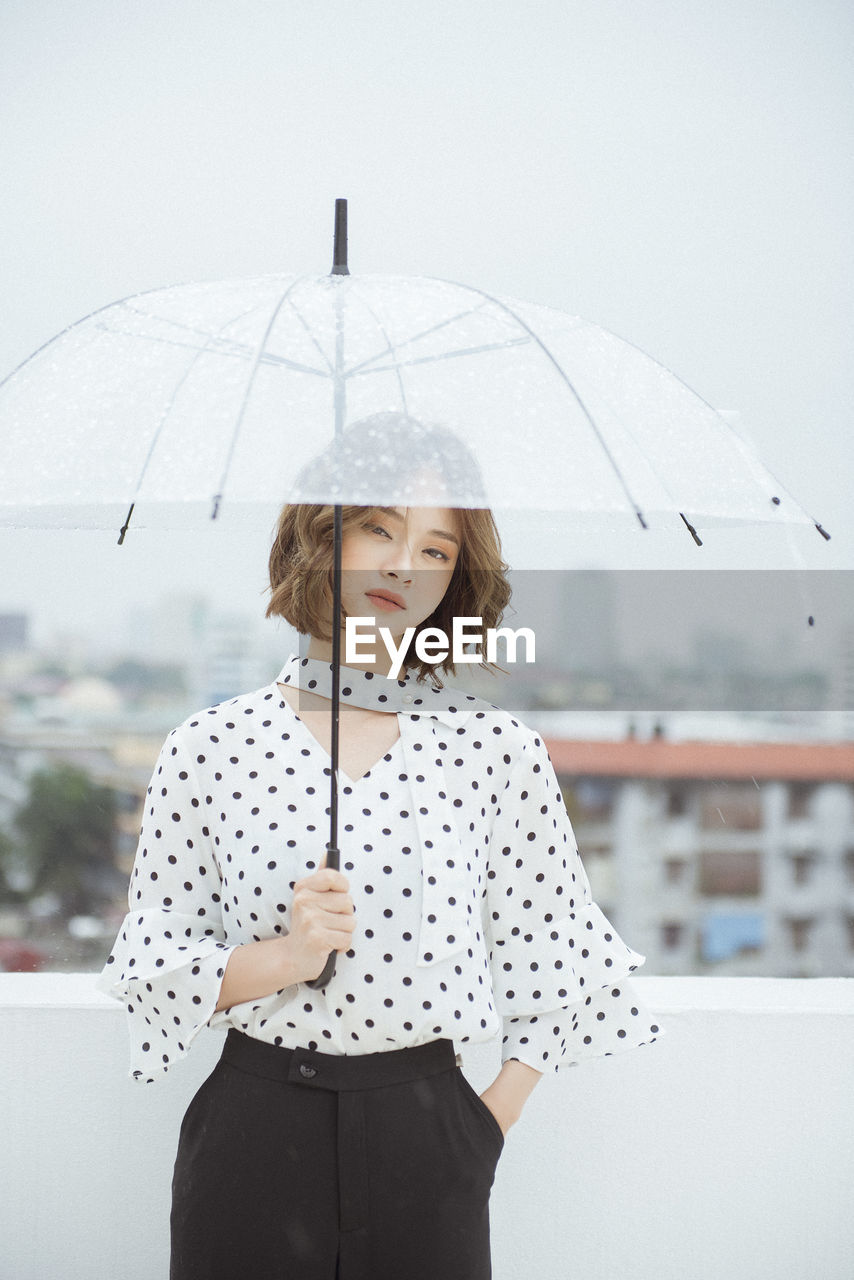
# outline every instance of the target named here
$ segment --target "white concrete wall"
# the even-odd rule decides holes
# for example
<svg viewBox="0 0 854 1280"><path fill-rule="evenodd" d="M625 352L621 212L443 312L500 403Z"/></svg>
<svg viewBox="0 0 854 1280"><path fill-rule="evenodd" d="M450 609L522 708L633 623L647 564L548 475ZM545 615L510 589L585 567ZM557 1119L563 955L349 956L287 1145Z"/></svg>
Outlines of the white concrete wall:
<svg viewBox="0 0 854 1280"><path fill-rule="evenodd" d="M494 1280L849 1280L854 1271L852 1068L854 1064L854 980L637 978L639 992L668 1025L668 1035L652 1046L575 1067L540 1081L501 1156L492 1201ZM0 975L0 1277L4 1280L167 1280L171 1167L180 1119L188 1100L215 1061L222 1040L207 1032L160 1085L144 1086L128 1081L123 1011L93 991L91 977L72 975ZM465 1070L482 1090L498 1065L498 1044L465 1051Z"/></svg>

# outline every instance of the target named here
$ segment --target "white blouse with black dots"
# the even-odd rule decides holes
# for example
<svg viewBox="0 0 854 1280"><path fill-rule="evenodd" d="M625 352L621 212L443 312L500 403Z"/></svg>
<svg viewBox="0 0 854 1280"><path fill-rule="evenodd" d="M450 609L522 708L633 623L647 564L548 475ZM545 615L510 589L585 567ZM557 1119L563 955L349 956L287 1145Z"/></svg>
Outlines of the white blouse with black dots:
<svg viewBox="0 0 854 1280"><path fill-rule="evenodd" d="M456 690L342 668L342 700L397 713L401 738L358 782L339 772L339 847L355 908L353 946L337 956L335 974L323 990L301 984L216 1012L222 977L234 946L288 933L294 883L318 868L328 837L330 759L276 686L288 682L329 696L330 665L293 656L271 685L200 712L169 733L149 787L129 893L129 910L97 984L127 1005L133 1077L149 1082L183 1056L201 1027L236 1027L261 1040L333 1054L364 1054L412 1046L440 1037L463 1043L486 1041L503 1032L502 1061L515 1058L542 1072L653 1041L661 1030L625 979L644 961L623 942L594 902L551 762L540 738L505 711Z"/></svg>

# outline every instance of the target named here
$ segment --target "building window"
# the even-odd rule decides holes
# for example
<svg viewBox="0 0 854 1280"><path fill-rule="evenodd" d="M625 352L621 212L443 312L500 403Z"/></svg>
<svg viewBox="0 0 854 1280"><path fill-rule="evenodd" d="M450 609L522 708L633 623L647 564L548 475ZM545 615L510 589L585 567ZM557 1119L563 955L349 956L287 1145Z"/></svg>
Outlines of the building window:
<svg viewBox="0 0 854 1280"><path fill-rule="evenodd" d="M761 860L759 850L738 851L724 850L700 851L698 862L699 872L699 893L704 896L757 896L761 891Z"/></svg>
<svg viewBox="0 0 854 1280"><path fill-rule="evenodd" d="M682 923L676 922L664 922L661 926L661 945L664 950L672 950L678 948L682 943L684 931L684 927Z"/></svg>
<svg viewBox="0 0 854 1280"><path fill-rule="evenodd" d="M849 884L854 884L854 848L848 848L843 855L843 863L846 876Z"/></svg>
<svg viewBox="0 0 854 1280"><path fill-rule="evenodd" d="M803 819L809 816L811 799L815 790L815 783L795 782L789 784L788 791L787 817L791 820Z"/></svg>
<svg viewBox="0 0 854 1280"><path fill-rule="evenodd" d="M688 865L687 859L682 857L672 857L664 859L664 865L665 879L667 884L675 884L684 883L686 870Z"/></svg>
<svg viewBox="0 0 854 1280"><path fill-rule="evenodd" d="M688 811L690 798L688 788L680 786L671 786L667 788L666 799L666 811L668 817L684 816Z"/></svg>
<svg viewBox="0 0 854 1280"><path fill-rule="evenodd" d="M564 796L572 821L576 819L581 822L599 822L608 820L612 815L616 788L613 780L597 778L579 778L568 788L564 788Z"/></svg>
<svg viewBox="0 0 854 1280"><path fill-rule="evenodd" d="M809 934L814 921L809 918L802 917L798 918L791 918L786 921L790 934L790 941L792 950L799 952L806 950L809 944Z"/></svg>
<svg viewBox="0 0 854 1280"><path fill-rule="evenodd" d="M753 782L748 783L716 784L704 788L701 794L700 811L700 826L708 830L732 829L737 830L758 830L762 825L761 792Z"/></svg>
<svg viewBox="0 0 854 1280"><path fill-rule="evenodd" d="M811 881L817 860L817 856L814 851L800 851L790 855L792 872L792 880L794 884L800 886L807 885Z"/></svg>
<svg viewBox="0 0 854 1280"><path fill-rule="evenodd" d="M854 951L854 916L848 914L845 919L848 937L848 947L850 951Z"/></svg>
<svg viewBox="0 0 854 1280"><path fill-rule="evenodd" d="M715 963L731 959L743 954L756 954L763 949L765 938L765 918L759 913L714 913L703 917L700 922L700 943L702 960L707 963Z"/></svg>

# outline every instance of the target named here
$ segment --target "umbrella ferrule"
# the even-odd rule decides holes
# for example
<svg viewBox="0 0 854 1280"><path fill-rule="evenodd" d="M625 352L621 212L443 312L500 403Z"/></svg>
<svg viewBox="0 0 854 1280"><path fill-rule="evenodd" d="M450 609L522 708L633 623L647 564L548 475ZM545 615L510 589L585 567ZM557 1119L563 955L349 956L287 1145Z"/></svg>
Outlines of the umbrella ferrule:
<svg viewBox="0 0 854 1280"><path fill-rule="evenodd" d="M680 512L680 516L692 537L696 545L700 546L704 545L702 541L693 525L689 522L684 513Z"/></svg>
<svg viewBox="0 0 854 1280"><path fill-rule="evenodd" d="M349 275L348 262L347 217L347 199L338 198L335 202L335 214L332 275Z"/></svg>
<svg viewBox="0 0 854 1280"><path fill-rule="evenodd" d="M120 530L119 536L117 541L117 545L123 545L129 527L135 504L133 501L130 506L124 523Z"/></svg>

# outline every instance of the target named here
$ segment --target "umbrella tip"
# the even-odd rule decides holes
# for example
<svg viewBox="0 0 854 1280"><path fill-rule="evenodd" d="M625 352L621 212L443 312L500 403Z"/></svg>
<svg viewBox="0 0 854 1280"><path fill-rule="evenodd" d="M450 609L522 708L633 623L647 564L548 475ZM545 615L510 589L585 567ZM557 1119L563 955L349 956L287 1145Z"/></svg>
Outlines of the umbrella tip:
<svg viewBox="0 0 854 1280"><path fill-rule="evenodd" d="M825 531L819 523L815 523L815 527L822 536L827 541L831 540L831 535Z"/></svg>
<svg viewBox="0 0 854 1280"><path fill-rule="evenodd" d="M336 198L335 205L335 218L332 274L339 275L349 275L348 262L347 211L347 200L343 198Z"/></svg>
<svg viewBox="0 0 854 1280"><path fill-rule="evenodd" d="M704 545L702 541L693 525L689 522L684 513L680 512L680 516L692 537L696 545L700 546Z"/></svg>
<svg viewBox="0 0 854 1280"><path fill-rule="evenodd" d="M133 501L130 505L124 524L121 528L117 542L117 545L123 545L133 512L135 504Z"/></svg>

